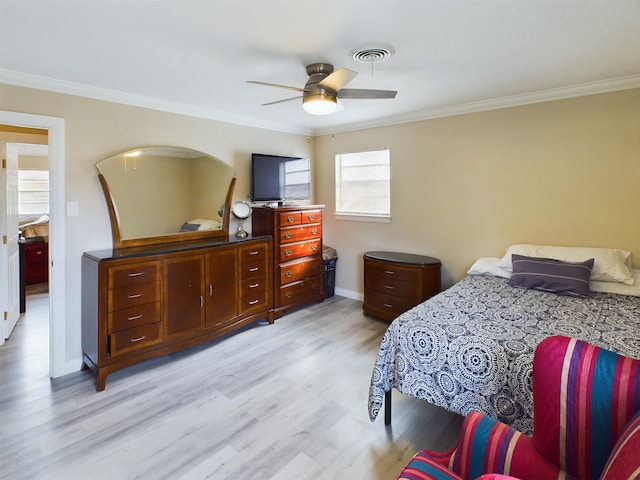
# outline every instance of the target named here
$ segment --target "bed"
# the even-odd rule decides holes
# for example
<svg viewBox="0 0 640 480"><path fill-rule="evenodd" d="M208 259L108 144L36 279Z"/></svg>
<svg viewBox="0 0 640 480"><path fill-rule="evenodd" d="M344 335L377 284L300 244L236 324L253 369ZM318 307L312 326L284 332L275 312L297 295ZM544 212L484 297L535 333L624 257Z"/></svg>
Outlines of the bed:
<svg viewBox="0 0 640 480"><path fill-rule="evenodd" d="M474 410L487 414L527 434L532 434L533 412L531 376L534 349L543 338L558 334L578 338L634 358L640 358L640 270L631 269L630 255L598 251L587 278L588 295L575 295L516 284L520 273L512 262L517 252L531 254L531 246L510 246L504 257L479 259L469 271L469 275L455 285L397 317L389 326L381 342L371 379L368 408L371 421L375 419L387 400L385 414L390 416L390 390L394 388L406 395L417 398L462 415ZM543 259L550 258L563 265L576 263L576 256L582 258L585 252L557 254L557 247L535 247L534 254L524 258ZM599 258L600 253L606 254L607 258Z"/></svg>

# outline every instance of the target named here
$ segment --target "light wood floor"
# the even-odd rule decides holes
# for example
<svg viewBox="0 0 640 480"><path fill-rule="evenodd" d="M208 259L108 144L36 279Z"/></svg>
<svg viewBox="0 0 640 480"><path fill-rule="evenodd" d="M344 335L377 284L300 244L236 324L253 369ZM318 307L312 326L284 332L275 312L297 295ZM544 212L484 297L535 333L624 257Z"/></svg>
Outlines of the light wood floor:
<svg viewBox="0 0 640 480"><path fill-rule="evenodd" d="M462 418L394 391L393 425L386 427L381 416L372 424L367 415L368 386L377 349L387 323L363 316L360 302L338 296L288 314L273 325L261 322L222 339L197 348L141 364L109 375L105 392L95 392L94 377L88 372L77 372L55 380L48 379L48 350L47 293L28 296L27 311L0 353L0 479L46 479L190 479L394 479L405 463L421 448L447 450L457 438Z"/></svg>

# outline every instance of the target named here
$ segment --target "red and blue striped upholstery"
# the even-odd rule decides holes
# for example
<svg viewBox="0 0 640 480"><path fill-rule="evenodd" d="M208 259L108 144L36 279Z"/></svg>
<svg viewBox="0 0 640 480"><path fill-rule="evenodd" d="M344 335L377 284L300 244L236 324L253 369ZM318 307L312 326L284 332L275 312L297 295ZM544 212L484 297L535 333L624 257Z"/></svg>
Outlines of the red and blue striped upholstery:
<svg viewBox="0 0 640 480"><path fill-rule="evenodd" d="M565 337L553 337L540 343L534 357L533 385L534 407L534 445L543 457L575 477L583 480L598 479L619 436L634 414L640 410L640 362L597 347L588 343ZM536 369L537 362L545 367Z"/></svg>
<svg viewBox="0 0 640 480"><path fill-rule="evenodd" d="M451 479L475 479L487 474L501 474L523 479L542 480L562 480L573 477L583 480L599 478L602 473L601 480L640 479L640 361L627 358L579 340L556 336L543 340L536 350L533 369L534 407L534 434L531 438L493 419L474 412L465 417L458 443L451 451L443 453L420 451L397 478L404 480Z"/></svg>

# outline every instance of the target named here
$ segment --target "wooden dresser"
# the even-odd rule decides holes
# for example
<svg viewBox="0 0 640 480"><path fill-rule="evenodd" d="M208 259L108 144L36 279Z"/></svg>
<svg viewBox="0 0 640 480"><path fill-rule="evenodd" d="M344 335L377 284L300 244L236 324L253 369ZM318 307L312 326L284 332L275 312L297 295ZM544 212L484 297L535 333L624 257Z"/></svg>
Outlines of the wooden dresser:
<svg viewBox="0 0 640 480"><path fill-rule="evenodd" d="M41 241L37 241L33 242L28 241L24 243L25 278L25 284L28 285L48 282L48 243Z"/></svg>
<svg viewBox="0 0 640 480"><path fill-rule="evenodd" d="M265 318L274 323L270 314L272 307L272 240L268 237L240 240L224 237L219 240L180 243L84 253L82 260L82 331L83 369L91 368L96 374L96 386L99 391L104 389L108 374L139 362L191 347L230 332L248 323Z"/></svg>
<svg viewBox="0 0 640 480"><path fill-rule="evenodd" d="M393 252L366 252L364 256L364 297L363 310L366 315L371 315L389 321L423 301L440 292L441 288L441 263L438 259L426 256Z"/></svg>
<svg viewBox="0 0 640 480"><path fill-rule="evenodd" d="M252 215L252 230L254 235L269 235L273 237L273 305L275 318L279 318L287 311L310 302L320 302L324 300L322 245L322 216L324 206L253 207Z"/></svg>

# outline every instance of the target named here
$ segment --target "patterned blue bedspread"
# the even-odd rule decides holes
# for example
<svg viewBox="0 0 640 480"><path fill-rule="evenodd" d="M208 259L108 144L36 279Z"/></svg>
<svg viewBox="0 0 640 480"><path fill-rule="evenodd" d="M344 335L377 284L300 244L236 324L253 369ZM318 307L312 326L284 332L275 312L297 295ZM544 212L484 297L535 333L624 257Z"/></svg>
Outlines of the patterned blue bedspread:
<svg viewBox="0 0 640 480"><path fill-rule="evenodd" d="M473 410L485 413L529 435L533 432L532 368L534 350L541 340L551 335L564 335L581 339L634 358L640 358L640 297L595 293L588 298L577 298L530 290L511 288L505 278L476 275L467 277L455 285L399 316L389 326L381 342L371 381L368 408L371 421L375 420L383 404L384 394L393 387L405 394L463 415Z"/></svg>

